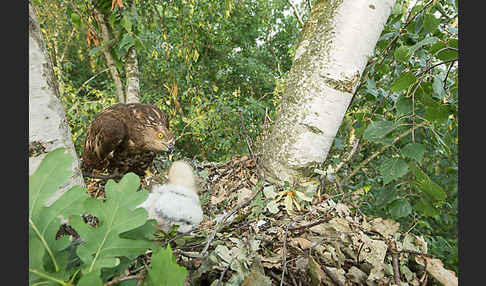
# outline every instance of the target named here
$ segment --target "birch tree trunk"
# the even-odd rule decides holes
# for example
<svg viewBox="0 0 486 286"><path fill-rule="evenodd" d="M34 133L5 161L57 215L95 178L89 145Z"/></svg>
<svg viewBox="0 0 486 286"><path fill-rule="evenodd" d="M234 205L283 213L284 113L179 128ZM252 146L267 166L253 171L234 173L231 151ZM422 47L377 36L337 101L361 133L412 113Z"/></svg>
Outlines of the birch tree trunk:
<svg viewBox="0 0 486 286"><path fill-rule="evenodd" d="M128 51L125 64L126 72L126 90L125 94L126 98L126 103L140 103L140 96L139 75L137 55L135 47L131 47Z"/></svg>
<svg viewBox="0 0 486 286"><path fill-rule="evenodd" d="M281 181L295 183L301 178L305 179L311 176L315 167L324 162L367 62L372 53L396 0L369 1L365 0L318 0L313 6L308 20L303 29L292 67L286 83L287 87L273 125L268 135L261 143L262 158L260 165L269 180L276 182Z"/></svg>
<svg viewBox="0 0 486 286"><path fill-rule="evenodd" d="M59 147L65 147L74 158L74 161L72 166L73 174L69 181L48 201L49 205L61 195L75 185L85 186L79 166L79 161L74 146L68 124L66 120L64 110L59 98L59 94L57 82L52 68L52 64L47 56L40 28L32 5L29 2L29 175L32 175L45 155L47 153Z"/></svg>
<svg viewBox="0 0 486 286"><path fill-rule="evenodd" d="M136 48L133 46L129 48L126 58L125 66L126 72L126 89L125 93L126 99L126 103L140 103L140 96L139 73L138 64ZM135 1L133 0L130 4L132 11L136 11Z"/></svg>

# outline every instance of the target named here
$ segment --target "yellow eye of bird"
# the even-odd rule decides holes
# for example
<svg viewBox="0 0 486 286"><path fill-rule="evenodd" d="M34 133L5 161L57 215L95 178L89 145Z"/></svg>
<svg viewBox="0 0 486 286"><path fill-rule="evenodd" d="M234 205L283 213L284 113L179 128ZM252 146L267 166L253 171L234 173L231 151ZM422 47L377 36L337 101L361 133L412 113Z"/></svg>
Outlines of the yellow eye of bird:
<svg viewBox="0 0 486 286"><path fill-rule="evenodd" d="M158 133L158 137L161 139L164 137L162 133Z"/></svg>

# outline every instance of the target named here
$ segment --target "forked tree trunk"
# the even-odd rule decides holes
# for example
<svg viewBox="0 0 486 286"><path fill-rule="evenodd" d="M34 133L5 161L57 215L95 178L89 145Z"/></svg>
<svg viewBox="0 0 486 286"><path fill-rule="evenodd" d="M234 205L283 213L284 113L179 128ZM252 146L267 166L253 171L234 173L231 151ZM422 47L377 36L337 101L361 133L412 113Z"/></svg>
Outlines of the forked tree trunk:
<svg viewBox="0 0 486 286"><path fill-rule="evenodd" d="M261 143L262 159L260 164L268 179L275 182L287 181L295 184L299 178L304 179L312 176L314 167L324 162L367 62L373 50L396 0L369 1L365 0L318 0L313 6L308 20L303 29L292 67L286 83L287 87L276 118L268 136Z"/></svg>
<svg viewBox="0 0 486 286"><path fill-rule="evenodd" d="M39 25L32 5L29 2L29 175L32 175L45 155L47 153L59 147L65 147L74 158L74 161L72 166L73 174L69 181L65 185L61 187L57 194L49 200L49 204L56 199L63 193L75 185L85 186L79 167L79 163L72 139L69 127L65 117L64 109L59 99L58 85L52 69L52 65L47 55Z"/></svg>

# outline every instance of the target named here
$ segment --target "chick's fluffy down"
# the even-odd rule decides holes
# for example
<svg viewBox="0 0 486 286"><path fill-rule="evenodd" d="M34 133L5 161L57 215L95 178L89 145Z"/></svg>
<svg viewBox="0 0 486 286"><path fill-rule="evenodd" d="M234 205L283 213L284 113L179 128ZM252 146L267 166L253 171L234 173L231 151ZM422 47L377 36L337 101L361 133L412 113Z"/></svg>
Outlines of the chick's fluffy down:
<svg viewBox="0 0 486 286"><path fill-rule="evenodd" d="M140 205L148 211L149 218L157 220L160 228L166 231L173 225L179 225L178 231L183 233L188 232L196 228L203 219L203 213L200 204L199 198L195 191L184 186L169 184L164 185L158 185L154 186L146 201Z"/></svg>
<svg viewBox="0 0 486 286"><path fill-rule="evenodd" d="M187 162L181 161L176 161L171 166L168 177L169 181L167 185L154 185L146 201L140 205L148 211L149 218L156 219L161 229L167 231L173 225L179 225L178 231L184 233L188 232L196 228L202 220L203 214L199 199L194 175L191 167Z"/></svg>

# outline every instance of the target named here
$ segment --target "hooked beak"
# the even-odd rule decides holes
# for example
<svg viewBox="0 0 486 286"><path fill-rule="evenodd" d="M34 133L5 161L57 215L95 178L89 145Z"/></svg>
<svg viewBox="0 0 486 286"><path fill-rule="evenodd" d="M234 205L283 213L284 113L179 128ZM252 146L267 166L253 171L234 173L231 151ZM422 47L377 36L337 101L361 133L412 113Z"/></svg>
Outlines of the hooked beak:
<svg viewBox="0 0 486 286"><path fill-rule="evenodd" d="M175 146L174 142L172 142L167 145L168 151L168 153L171 154L173 153L175 149Z"/></svg>

